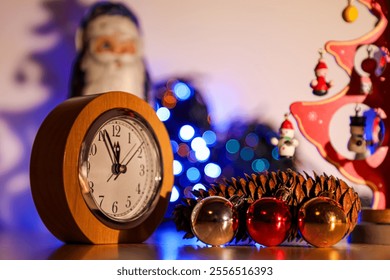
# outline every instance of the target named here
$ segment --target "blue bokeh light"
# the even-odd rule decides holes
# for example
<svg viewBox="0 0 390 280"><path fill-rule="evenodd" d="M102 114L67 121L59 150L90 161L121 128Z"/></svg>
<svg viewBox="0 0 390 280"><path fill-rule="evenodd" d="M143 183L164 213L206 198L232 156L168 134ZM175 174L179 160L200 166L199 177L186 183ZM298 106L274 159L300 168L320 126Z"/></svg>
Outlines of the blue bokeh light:
<svg viewBox="0 0 390 280"><path fill-rule="evenodd" d="M173 163L173 171L174 175L179 175L181 174L183 170L183 166L182 165L178 160L174 160Z"/></svg>
<svg viewBox="0 0 390 280"><path fill-rule="evenodd" d="M240 148L240 144L238 140L234 139L231 139L227 141L225 145L226 147L226 149L230 154L234 154L238 152Z"/></svg>
<svg viewBox="0 0 390 280"><path fill-rule="evenodd" d="M209 163L205 166L204 170L205 174L209 177L214 178L218 178L221 174L221 167L218 165L214 163Z"/></svg>
<svg viewBox="0 0 390 280"><path fill-rule="evenodd" d="M209 148L205 147L202 148L195 151L195 155L196 159L200 162L204 162L208 160L210 156L211 153Z"/></svg>
<svg viewBox="0 0 390 280"><path fill-rule="evenodd" d="M245 138L245 142L249 147L253 147L257 146L259 142L259 138L256 133L251 132L253 133L249 133Z"/></svg>
<svg viewBox="0 0 390 280"><path fill-rule="evenodd" d="M173 153L177 153L179 148L179 144L175 141L173 140L169 141L171 142L171 145Z"/></svg>
<svg viewBox="0 0 390 280"><path fill-rule="evenodd" d="M192 126L187 124L182 126L179 131L179 138L183 141L189 141L193 138L195 134L195 130Z"/></svg>
<svg viewBox="0 0 390 280"><path fill-rule="evenodd" d="M170 199L170 202L174 202L177 201L180 195L179 191L177 187L178 186L173 186Z"/></svg>
<svg viewBox="0 0 390 280"><path fill-rule="evenodd" d="M200 180L201 176L200 171L195 167L190 167L186 172L187 177L190 182L192 183L196 183Z"/></svg>
<svg viewBox="0 0 390 280"><path fill-rule="evenodd" d="M277 146L273 148L272 153L272 157L277 160L279 159L279 150Z"/></svg>
<svg viewBox="0 0 390 280"><path fill-rule="evenodd" d="M190 98L192 94L192 89L185 83L181 82L177 82L173 87L173 91L178 100L184 101Z"/></svg>
<svg viewBox="0 0 390 280"><path fill-rule="evenodd" d="M191 142L191 148L195 151L201 150L205 148L207 148L206 142L203 138L199 137L195 137Z"/></svg>
<svg viewBox="0 0 390 280"><path fill-rule="evenodd" d="M252 163L252 167L253 171L258 172L262 172L268 170L270 166L270 164L268 160L264 158L260 159L255 159Z"/></svg>
<svg viewBox="0 0 390 280"><path fill-rule="evenodd" d="M167 121L170 117L171 114L169 109L165 107L160 107L156 112L156 113L158 117L162 122Z"/></svg>
<svg viewBox="0 0 390 280"><path fill-rule="evenodd" d="M208 130L203 133L202 137L205 141L208 146L213 146L216 142L217 138L216 133L210 130Z"/></svg>
<svg viewBox="0 0 390 280"><path fill-rule="evenodd" d="M201 190L199 189L206 190L207 190L205 186L203 184L199 183L195 184L192 188L193 192L195 190Z"/></svg>
<svg viewBox="0 0 390 280"><path fill-rule="evenodd" d="M240 156L243 160L248 161L252 160L254 156L254 152L252 148L246 147L244 147L240 152Z"/></svg>

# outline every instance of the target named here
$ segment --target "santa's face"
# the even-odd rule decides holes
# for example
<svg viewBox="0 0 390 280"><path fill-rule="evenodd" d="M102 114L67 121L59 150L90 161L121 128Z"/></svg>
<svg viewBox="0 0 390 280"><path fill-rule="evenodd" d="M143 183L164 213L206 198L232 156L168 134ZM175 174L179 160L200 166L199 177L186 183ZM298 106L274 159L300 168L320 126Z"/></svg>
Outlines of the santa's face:
<svg viewBox="0 0 390 280"><path fill-rule="evenodd" d="M85 31L85 35L84 44L86 48L86 52L82 59L81 68L85 74L85 87L82 94L93 94L116 90L130 92L144 99L144 94L145 70L142 59L142 52L141 39L136 25L127 17L116 15L102 15L90 22Z"/></svg>
<svg viewBox="0 0 390 280"><path fill-rule="evenodd" d="M141 43L138 30L135 24L129 19L123 16L111 15L103 15L91 21L86 29L85 34L87 50L87 56L92 59L95 59L97 63L117 63L118 66L130 63L135 60L140 58L142 56Z"/></svg>
<svg viewBox="0 0 390 280"><path fill-rule="evenodd" d="M283 128L281 129L280 130L280 136L282 137L293 138L294 136L294 131L293 129L289 129Z"/></svg>
<svg viewBox="0 0 390 280"><path fill-rule="evenodd" d="M316 76L319 77L325 77L327 74L327 70L326 68L323 68L316 70Z"/></svg>

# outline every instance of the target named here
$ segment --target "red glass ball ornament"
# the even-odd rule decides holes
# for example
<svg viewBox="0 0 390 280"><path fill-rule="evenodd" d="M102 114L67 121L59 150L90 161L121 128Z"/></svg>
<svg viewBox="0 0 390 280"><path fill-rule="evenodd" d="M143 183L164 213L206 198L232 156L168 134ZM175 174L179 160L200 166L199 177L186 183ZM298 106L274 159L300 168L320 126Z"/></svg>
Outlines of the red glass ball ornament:
<svg viewBox="0 0 390 280"><path fill-rule="evenodd" d="M246 214L246 220L247 232L254 241L265 246L276 246L281 244L286 238L291 226L291 213L289 208L284 201L274 198L261 198L250 205Z"/></svg>
<svg viewBox="0 0 390 280"><path fill-rule="evenodd" d="M298 213L298 227L301 234L305 241L314 246L319 247L329 247L339 242L346 234L348 227L345 214L340 204L334 200L328 197L317 197L308 201L302 205Z"/></svg>

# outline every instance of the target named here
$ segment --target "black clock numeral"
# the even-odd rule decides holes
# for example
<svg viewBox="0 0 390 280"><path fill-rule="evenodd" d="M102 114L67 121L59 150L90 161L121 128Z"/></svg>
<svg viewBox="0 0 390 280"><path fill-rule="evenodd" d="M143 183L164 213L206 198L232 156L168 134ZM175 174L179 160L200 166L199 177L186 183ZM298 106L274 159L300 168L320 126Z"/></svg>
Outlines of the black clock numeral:
<svg viewBox="0 0 390 280"><path fill-rule="evenodd" d="M128 136L128 142L130 145L131 141L131 134L129 131Z"/></svg>
<svg viewBox="0 0 390 280"><path fill-rule="evenodd" d="M137 158L142 159L143 155L142 150L143 152L143 148L141 146L138 151L139 151L137 157Z"/></svg>
<svg viewBox="0 0 390 280"><path fill-rule="evenodd" d="M89 174L91 169L91 165L90 161L88 161L86 162L87 174L87 178Z"/></svg>
<svg viewBox="0 0 390 280"><path fill-rule="evenodd" d="M99 195L100 202L99 205L101 209L102 207L103 202L104 198L104 195Z"/></svg>
<svg viewBox="0 0 390 280"><path fill-rule="evenodd" d="M104 138L104 134L103 136L104 132L103 131L99 131L98 137L98 141L102 141Z"/></svg>
<svg viewBox="0 0 390 280"><path fill-rule="evenodd" d="M140 170L139 174L140 176L144 176L145 174L145 165L143 164L140 165Z"/></svg>
<svg viewBox="0 0 390 280"><path fill-rule="evenodd" d="M125 206L126 208L130 208L131 204L132 204L130 198L132 197L128 196L127 199Z"/></svg>
<svg viewBox="0 0 390 280"><path fill-rule="evenodd" d="M94 191L94 183L92 181L88 181L89 188L91 193L95 192Z"/></svg>
<svg viewBox="0 0 390 280"><path fill-rule="evenodd" d="M88 153L92 156L95 156L97 153L97 147L95 143L93 143L90 148L90 153Z"/></svg>
<svg viewBox="0 0 390 280"><path fill-rule="evenodd" d="M114 201L112 205L112 213L115 213L113 214L117 213L118 209L118 201Z"/></svg>
<svg viewBox="0 0 390 280"><path fill-rule="evenodd" d="M115 137L120 137L121 126L116 124L117 125L113 125L112 128L112 136Z"/></svg>

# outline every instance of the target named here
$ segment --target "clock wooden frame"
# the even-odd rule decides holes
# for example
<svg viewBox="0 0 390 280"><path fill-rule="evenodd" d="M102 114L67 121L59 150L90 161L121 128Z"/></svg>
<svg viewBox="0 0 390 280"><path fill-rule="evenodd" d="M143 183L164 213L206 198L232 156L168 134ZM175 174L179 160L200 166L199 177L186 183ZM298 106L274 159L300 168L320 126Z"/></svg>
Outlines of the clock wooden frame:
<svg viewBox="0 0 390 280"><path fill-rule="evenodd" d="M39 129L33 145L30 164L30 180L33 199L39 214L47 228L60 240L70 243L86 243L101 244L124 243L136 243L145 241L155 230L162 220L168 205L173 184L173 156L169 136L164 125L158 118L152 107L145 101L131 94L123 92L109 92L102 94L78 97L69 99L62 103L49 113ZM84 200L79 181L79 158L84 137L94 120L106 111L118 108L128 109L142 116L153 131L160 149L163 173L159 198L157 205L144 222L134 228L126 229L121 229L110 227L101 222L91 211Z"/></svg>

